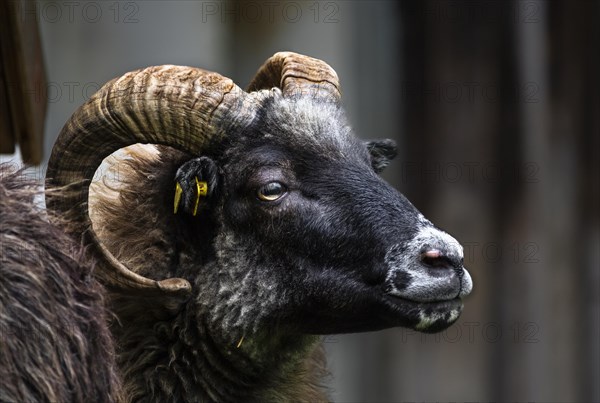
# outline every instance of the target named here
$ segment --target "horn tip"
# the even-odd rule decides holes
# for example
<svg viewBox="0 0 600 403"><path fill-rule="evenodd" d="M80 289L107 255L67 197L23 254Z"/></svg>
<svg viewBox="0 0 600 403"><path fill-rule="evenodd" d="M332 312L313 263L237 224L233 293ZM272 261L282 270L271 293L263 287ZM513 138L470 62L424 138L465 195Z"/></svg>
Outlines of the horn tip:
<svg viewBox="0 0 600 403"><path fill-rule="evenodd" d="M163 280L157 282L158 287L163 291L176 293L183 294L187 294L191 293L192 288L190 283L186 280L181 278L171 278Z"/></svg>

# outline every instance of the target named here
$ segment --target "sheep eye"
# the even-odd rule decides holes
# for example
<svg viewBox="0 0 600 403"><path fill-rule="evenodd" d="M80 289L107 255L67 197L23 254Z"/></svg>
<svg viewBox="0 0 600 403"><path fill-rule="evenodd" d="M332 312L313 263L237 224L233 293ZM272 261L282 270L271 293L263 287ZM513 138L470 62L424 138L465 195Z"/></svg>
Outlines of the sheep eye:
<svg viewBox="0 0 600 403"><path fill-rule="evenodd" d="M287 190L286 186L279 182L270 182L263 186L258 189L257 194L258 198L263 201L275 201L281 198L285 194Z"/></svg>

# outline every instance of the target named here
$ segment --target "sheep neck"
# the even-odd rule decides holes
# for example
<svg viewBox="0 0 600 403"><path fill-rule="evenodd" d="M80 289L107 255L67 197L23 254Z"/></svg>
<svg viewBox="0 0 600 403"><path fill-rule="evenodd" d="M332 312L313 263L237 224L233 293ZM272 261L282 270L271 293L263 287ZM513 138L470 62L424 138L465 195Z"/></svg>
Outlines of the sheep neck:
<svg viewBox="0 0 600 403"><path fill-rule="evenodd" d="M325 372L324 356L318 338L310 336L275 335L271 333L259 333L244 339L241 345L224 341L221 337L215 337L210 324L200 318L194 305L190 303L172 319L144 323L134 320L116 333L118 345L121 339L128 344L123 346L120 363L125 379L127 393L132 401L237 401L241 400L280 401L327 401L320 386L321 379Z"/></svg>

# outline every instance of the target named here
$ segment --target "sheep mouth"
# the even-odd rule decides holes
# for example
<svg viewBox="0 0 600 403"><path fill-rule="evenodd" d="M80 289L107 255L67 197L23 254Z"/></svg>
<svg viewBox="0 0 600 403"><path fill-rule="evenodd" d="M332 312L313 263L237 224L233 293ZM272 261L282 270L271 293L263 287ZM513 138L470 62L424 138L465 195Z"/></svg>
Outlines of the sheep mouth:
<svg viewBox="0 0 600 403"><path fill-rule="evenodd" d="M441 331L447 328L457 321L464 307L462 299L459 297L448 299L425 302L407 299L402 297L386 294L384 298L384 302L389 311L386 314L387 320L392 321L394 326L399 326L408 327L421 332L431 333Z"/></svg>
<svg viewBox="0 0 600 403"><path fill-rule="evenodd" d="M403 307L403 309L409 308L418 309L445 309L443 308L454 309L458 306L462 308L463 304L462 298L460 297L427 301L415 300L386 293L385 298L386 300L395 305Z"/></svg>
<svg viewBox="0 0 600 403"><path fill-rule="evenodd" d="M443 264L444 260L440 260L442 266L422 264L414 264L407 267L395 267L390 269L387 274L386 282L386 290L387 294L395 297L414 302L430 303L449 301L454 299L468 296L472 290L472 280L470 274L462 265L453 267Z"/></svg>

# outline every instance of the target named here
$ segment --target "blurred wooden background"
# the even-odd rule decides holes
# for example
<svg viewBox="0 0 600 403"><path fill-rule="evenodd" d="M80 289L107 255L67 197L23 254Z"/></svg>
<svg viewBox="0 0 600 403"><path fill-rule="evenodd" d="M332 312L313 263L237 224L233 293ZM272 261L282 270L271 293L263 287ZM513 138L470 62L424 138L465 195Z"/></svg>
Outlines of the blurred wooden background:
<svg viewBox="0 0 600 403"><path fill-rule="evenodd" d="M8 1L0 3L0 153L10 154L15 152L15 147L19 145L23 161L29 164L41 164L43 156L43 135L46 106L46 81L38 25L36 19L26 19L20 18L19 11L22 4L27 2ZM26 0L29 4L33 4L30 0Z"/></svg>

